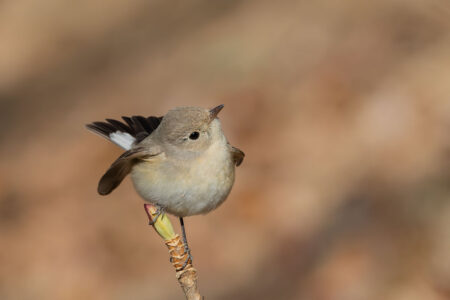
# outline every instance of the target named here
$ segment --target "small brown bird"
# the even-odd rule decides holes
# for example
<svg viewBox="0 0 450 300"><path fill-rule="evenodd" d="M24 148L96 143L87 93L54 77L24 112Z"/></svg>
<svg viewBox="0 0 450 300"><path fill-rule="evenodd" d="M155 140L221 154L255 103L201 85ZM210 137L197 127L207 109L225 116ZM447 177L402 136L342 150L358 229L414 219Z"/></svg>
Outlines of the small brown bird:
<svg viewBox="0 0 450 300"><path fill-rule="evenodd" d="M144 117L140 116L122 117L125 123L107 118L105 122L96 122L86 125L88 129L111 141L126 150L111 166L100 180L98 187L99 194L106 195L112 192L122 181L127 174L131 173L131 178L136 190L145 201L152 203L164 211L179 217L182 228L184 241L187 246L183 217L207 213L216 208L227 198L235 179L235 166L239 166L243 162L244 154L241 150L230 145L223 133L220 122L217 116L224 105L220 105L212 109L206 109L194 107L181 107L170 110L164 117Z"/></svg>

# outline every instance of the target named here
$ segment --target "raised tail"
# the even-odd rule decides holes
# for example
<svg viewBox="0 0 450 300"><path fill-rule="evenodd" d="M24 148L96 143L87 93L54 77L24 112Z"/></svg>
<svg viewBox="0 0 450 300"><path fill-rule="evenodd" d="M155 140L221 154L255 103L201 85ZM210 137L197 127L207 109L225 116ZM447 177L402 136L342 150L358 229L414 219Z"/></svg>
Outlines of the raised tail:
<svg viewBox="0 0 450 300"><path fill-rule="evenodd" d="M152 133L159 125L163 117L157 117L151 116L146 118L141 116L133 116L131 117L121 117L126 122L122 122L112 119L106 119L107 122L94 122L86 125L87 129L109 140L125 150L129 150L135 144L140 142Z"/></svg>

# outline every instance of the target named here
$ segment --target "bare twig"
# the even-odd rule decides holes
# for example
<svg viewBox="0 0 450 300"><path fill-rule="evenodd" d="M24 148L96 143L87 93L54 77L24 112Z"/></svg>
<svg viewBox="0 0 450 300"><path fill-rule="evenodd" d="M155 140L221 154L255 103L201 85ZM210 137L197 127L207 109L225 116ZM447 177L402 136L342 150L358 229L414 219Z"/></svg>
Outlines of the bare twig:
<svg viewBox="0 0 450 300"><path fill-rule="evenodd" d="M158 215L158 208L151 204L143 204L149 218L150 222L159 235L164 239L165 243L169 250L170 260L176 271L176 276L181 287L185 295L187 300L201 300L202 298L199 292L197 282L198 277L196 269L192 265L192 261L185 249L184 244L180 236L174 232L171 222L164 212Z"/></svg>

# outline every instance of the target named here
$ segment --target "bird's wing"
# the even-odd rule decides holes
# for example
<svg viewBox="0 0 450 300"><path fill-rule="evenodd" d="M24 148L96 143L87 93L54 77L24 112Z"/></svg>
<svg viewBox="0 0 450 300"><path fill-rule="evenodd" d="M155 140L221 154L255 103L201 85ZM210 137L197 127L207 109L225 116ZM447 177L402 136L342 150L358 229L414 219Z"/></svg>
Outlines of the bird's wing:
<svg viewBox="0 0 450 300"><path fill-rule="evenodd" d="M151 116L146 118L141 116L134 116L130 117L122 117L125 123L112 119L106 119L107 122L95 122L86 125L87 129L111 141L126 150L130 150L132 146L139 143L153 132L159 125L162 120L162 117L157 117Z"/></svg>
<svg viewBox="0 0 450 300"><path fill-rule="evenodd" d="M143 160L154 159L161 154L160 148L156 146L152 147L147 146L145 147L140 147L138 146L127 151L122 154L110 167L102 177L99 182L98 187L98 193L102 195L106 195L110 193L122 182L125 177L131 170L134 165L139 162Z"/></svg>
<svg viewBox="0 0 450 300"><path fill-rule="evenodd" d="M232 158L236 166L238 166L242 163L245 156L244 152L237 148L233 146L229 145L231 156L232 154Z"/></svg>

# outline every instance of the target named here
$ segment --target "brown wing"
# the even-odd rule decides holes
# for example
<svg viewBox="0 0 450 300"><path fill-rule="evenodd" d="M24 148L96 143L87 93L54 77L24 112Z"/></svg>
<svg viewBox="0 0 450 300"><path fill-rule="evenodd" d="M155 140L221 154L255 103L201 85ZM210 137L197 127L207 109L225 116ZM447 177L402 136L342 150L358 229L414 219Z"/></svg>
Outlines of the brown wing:
<svg viewBox="0 0 450 300"><path fill-rule="evenodd" d="M98 187L98 193L101 195L106 195L110 193L122 182L125 177L131 170L134 164L138 162L143 159L147 159L150 157L155 156L159 154L154 151L150 151L149 148L138 147L127 151L122 154L110 167L102 177L99 182Z"/></svg>
<svg viewBox="0 0 450 300"><path fill-rule="evenodd" d="M242 163L245 156L244 152L237 148L230 145L230 150L232 157L233 160L236 166L238 166Z"/></svg>

